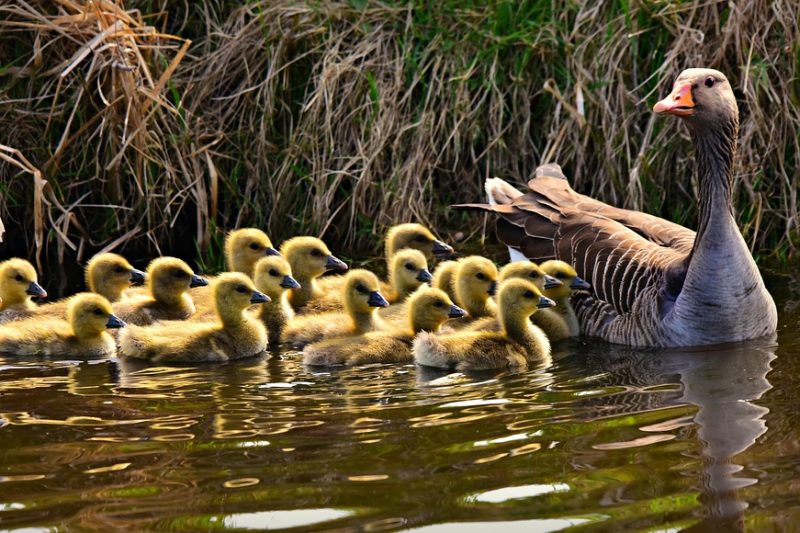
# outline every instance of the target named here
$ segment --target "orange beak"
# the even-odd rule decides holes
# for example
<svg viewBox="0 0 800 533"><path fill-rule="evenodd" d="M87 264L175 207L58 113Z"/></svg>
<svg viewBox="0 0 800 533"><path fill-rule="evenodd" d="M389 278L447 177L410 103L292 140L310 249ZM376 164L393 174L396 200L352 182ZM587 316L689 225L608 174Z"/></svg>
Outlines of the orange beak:
<svg viewBox="0 0 800 533"><path fill-rule="evenodd" d="M691 84L686 84L675 88L669 96L655 104L653 111L658 114L670 114L678 116L690 116L694 114L695 104L692 97L692 88Z"/></svg>

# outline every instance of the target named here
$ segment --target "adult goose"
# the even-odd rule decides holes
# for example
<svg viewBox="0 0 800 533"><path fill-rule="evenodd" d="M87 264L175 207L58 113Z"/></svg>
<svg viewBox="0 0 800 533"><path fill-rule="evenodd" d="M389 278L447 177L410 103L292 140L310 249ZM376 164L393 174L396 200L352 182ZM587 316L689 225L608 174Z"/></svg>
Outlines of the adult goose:
<svg viewBox="0 0 800 533"><path fill-rule="evenodd" d="M616 208L573 191L557 164L539 166L524 195L498 178L487 182L490 204L467 204L455 207L492 211L498 215L497 236L517 257L521 255L537 262L555 258L572 264L580 276L592 284L591 292L575 298L575 308L584 333L612 342L637 346L696 346L751 339L776 332L777 310L735 222L732 204L732 163L736 148L739 111L730 85L724 74L712 69L688 69L681 73L668 96L653 107L654 112L680 117L690 130L695 148L699 180L698 233L671 222L640 212Z"/></svg>

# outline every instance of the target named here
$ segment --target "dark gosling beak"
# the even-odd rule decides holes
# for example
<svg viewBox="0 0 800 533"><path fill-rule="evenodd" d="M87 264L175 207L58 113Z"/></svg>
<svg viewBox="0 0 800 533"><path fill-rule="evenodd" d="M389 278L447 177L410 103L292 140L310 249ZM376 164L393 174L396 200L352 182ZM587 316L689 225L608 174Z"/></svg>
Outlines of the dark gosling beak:
<svg viewBox="0 0 800 533"><path fill-rule="evenodd" d="M541 309L546 308L554 307L556 304L553 300L544 296L540 296L538 304L537 303L537 308Z"/></svg>
<svg viewBox="0 0 800 533"><path fill-rule="evenodd" d="M106 329L115 329L124 327L127 325L120 319L113 314L110 315L106 324Z"/></svg>
<svg viewBox="0 0 800 533"><path fill-rule="evenodd" d="M452 304L448 313L448 317L451 318L460 318L466 315L465 311L459 307L453 304Z"/></svg>
<svg viewBox="0 0 800 533"><path fill-rule="evenodd" d="M428 283L432 281L432 276L430 272L426 269L421 269L416 277L416 280L423 283Z"/></svg>
<svg viewBox="0 0 800 533"><path fill-rule="evenodd" d="M146 278L146 274L142 271L135 268L131 270L129 279L131 283L139 285L144 283Z"/></svg>
<svg viewBox="0 0 800 533"><path fill-rule="evenodd" d="M369 293L368 305L371 307L388 307L389 305L388 301L381 295L379 291L373 291Z"/></svg>
<svg viewBox="0 0 800 533"><path fill-rule="evenodd" d="M192 288L206 286L209 284L208 280L202 277L196 275L192 275L191 281L189 287Z"/></svg>
<svg viewBox="0 0 800 533"><path fill-rule="evenodd" d="M47 298L47 293L38 283L34 282L30 282L30 283L26 290L26 294L43 298Z"/></svg>
<svg viewBox="0 0 800 533"><path fill-rule="evenodd" d="M544 281L544 289L548 290L556 288L562 286L563 284L561 281L551 276L545 274Z"/></svg>
<svg viewBox="0 0 800 533"><path fill-rule="evenodd" d="M290 275L285 275L280 285L281 288L288 289L298 289L302 286Z"/></svg>
<svg viewBox="0 0 800 533"><path fill-rule="evenodd" d="M592 286L582 278L576 276L571 282L570 287L573 290L589 290Z"/></svg>
<svg viewBox="0 0 800 533"><path fill-rule="evenodd" d="M276 249L272 247L267 247L265 254L267 256L281 256L280 252Z"/></svg>
<svg viewBox="0 0 800 533"><path fill-rule="evenodd" d="M327 270L346 271L348 270L348 266L342 261L333 255L329 255L327 259L325 266Z"/></svg>
<svg viewBox="0 0 800 533"><path fill-rule="evenodd" d="M257 291L253 291L250 299L250 303L254 304L269 303L271 300L267 295L261 292Z"/></svg>
<svg viewBox="0 0 800 533"><path fill-rule="evenodd" d="M446 256L454 253L454 248L439 240L433 240L432 253L436 256Z"/></svg>
<svg viewBox="0 0 800 533"><path fill-rule="evenodd" d="M489 296L493 296L496 294L497 290L498 284L496 280L495 280L491 282L487 291L489 295Z"/></svg>

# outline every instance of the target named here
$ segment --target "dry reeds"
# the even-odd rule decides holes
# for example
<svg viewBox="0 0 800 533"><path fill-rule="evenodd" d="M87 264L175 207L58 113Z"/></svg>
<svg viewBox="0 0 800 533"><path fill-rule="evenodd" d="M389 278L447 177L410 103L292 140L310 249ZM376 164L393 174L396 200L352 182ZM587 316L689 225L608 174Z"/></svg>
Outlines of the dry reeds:
<svg viewBox="0 0 800 533"><path fill-rule="evenodd" d="M799 7L787 1L622 3L520 2L359 3L256 0L244 4L216 0L170 11L167 3L153 16L133 10L154 2L83 1L31 2L0 8L0 54L19 57L0 76L0 125L14 133L4 143L21 150L43 173L53 190L47 232L58 243L109 245L118 234L139 231L154 243L191 234L204 246L222 228L245 224L267 225L277 240L299 232L322 234L339 245L367 245L391 222L416 219L440 228L480 231L481 218L448 211L447 204L482 198L482 181L495 174L522 184L539 163L560 162L578 190L622 206L645 210L693 226L695 187L687 132L674 121L657 120L648 109L684 67L704 65L724 71L741 93L744 112L736 171L737 197L744 234L757 254L787 257L798 245L797 189L800 154L798 101ZM13 228L35 216L25 200L32 183L14 181L10 166L0 163L0 184L22 194L16 211L5 200L0 212L17 215ZM195 45L155 29L182 20L174 32L192 36Z"/></svg>

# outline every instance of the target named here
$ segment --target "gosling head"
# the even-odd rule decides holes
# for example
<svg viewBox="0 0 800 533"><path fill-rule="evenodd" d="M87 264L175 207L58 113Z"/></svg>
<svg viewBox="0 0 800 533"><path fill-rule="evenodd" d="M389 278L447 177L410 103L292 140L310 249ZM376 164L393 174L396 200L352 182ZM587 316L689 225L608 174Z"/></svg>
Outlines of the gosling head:
<svg viewBox="0 0 800 533"><path fill-rule="evenodd" d="M253 281L247 276L241 273L228 272L219 275L215 280L212 288L217 311L220 316L236 316L253 304L269 303L271 298L257 290Z"/></svg>
<svg viewBox="0 0 800 533"><path fill-rule="evenodd" d="M32 265L26 260L18 258L13 258L0 263L0 297L2 297L2 304L3 308L7 308L26 304L31 296L45 298L48 294L38 283L38 279L36 271Z"/></svg>
<svg viewBox="0 0 800 533"><path fill-rule="evenodd" d="M574 268L566 262L558 260L549 260L540 265L542 269L549 275L562 282L561 286L549 289L545 289L544 294L550 298L557 300L561 300L569 297L571 291L578 290L587 290L591 288L590 284L578 276Z"/></svg>
<svg viewBox="0 0 800 533"><path fill-rule="evenodd" d="M95 337L100 335L108 329L125 327L125 323L114 315L110 302L104 297L95 293L81 293L71 298L67 312L67 318L76 337L81 338Z"/></svg>
<svg viewBox="0 0 800 533"><path fill-rule="evenodd" d="M535 284L540 291L554 289L563 285L561 281L546 273L536 264L530 261L517 261L505 265L500 271L499 279L500 283L504 282L511 279L525 279Z"/></svg>
<svg viewBox="0 0 800 533"><path fill-rule="evenodd" d="M294 274L303 279L312 279L320 276L327 271L348 271L347 265L332 254L323 241L314 237L302 236L304 237L295 237L284 242L281 248L281 253L288 261Z"/></svg>
<svg viewBox="0 0 800 533"><path fill-rule="evenodd" d="M253 278L256 288L267 295L273 300L278 300L288 290L300 288L300 284L292 277L292 272L289 264L283 257L277 256L270 256L266 257L262 257L255 265Z"/></svg>
<svg viewBox="0 0 800 533"><path fill-rule="evenodd" d="M499 291L498 298L498 304L501 310L501 315L507 319L511 316L526 320L539 309L547 308L555 306L555 302L551 299L543 295L535 285L529 281L522 279L512 279L503 283Z"/></svg>
<svg viewBox="0 0 800 533"><path fill-rule="evenodd" d="M683 71L674 82L672 91L667 97L655 104L653 111L658 114L668 114L680 117L685 120L692 130L702 131L719 130L727 126L731 131L722 130L735 141L735 129L738 125L738 109L734 93L725 75L716 70L704 68L691 68Z"/></svg>
<svg viewBox="0 0 800 533"><path fill-rule="evenodd" d="M427 257L436 256L447 256L454 252L453 248L440 240L426 227L416 223L407 223L393 226L387 233L385 246L386 250L387 258L389 262L394 255L398 251L405 248L410 248L418 250L424 253Z"/></svg>
<svg viewBox="0 0 800 533"><path fill-rule="evenodd" d="M463 305L467 305L467 302L482 302L495 295L497 288L498 271L494 263L485 257L477 256L471 256L461 259L458 263L455 278L455 291L459 302Z"/></svg>
<svg viewBox="0 0 800 533"><path fill-rule="evenodd" d="M378 278L371 272L361 269L355 269L348 273L346 277L343 292L345 309L349 314L360 313L370 313L377 308L382 307L387 307L389 304L380 292L380 286Z"/></svg>
<svg viewBox="0 0 800 533"><path fill-rule="evenodd" d="M465 316L465 311L454 304L446 293L442 290L423 286L409 297L408 305L409 321L414 332L427 331L436 332L442 324L451 318L459 318Z"/></svg>
<svg viewBox="0 0 800 533"><path fill-rule="evenodd" d="M280 254L273 246L267 235L261 230L254 228L246 228L230 231L225 240L225 254L228 271L245 273L252 276L254 266L258 260L265 256L279 256Z"/></svg>
<svg viewBox="0 0 800 533"><path fill-rule="evenodd" d="M100 253L90 259L86 266L85 277L86 284L90 291L101 295L113 302L120 299L124 290L134 284L142 284L145 280L145 273L131 266L125 258L117 254L111 253Z"/></svg>
<svg viewBox="0 0 800 533"><path fill-rule="evenodd" d="M424 254L418 250L412 249L402 249L393 256L389 272L391 284L399 296L404 296L417 289L420 285L431 282L432 276L428 269L427 261Z"/></svg>
<svg viewBox="0 0 800 533"><path fill-rule="evenodd" d="M188 289L208 285L208 281L204 278L195 275L189 265L177 258L171 257L162 257L153 260L147 268L147 281L150 292L154 299L168 303L172 303L180 299Z"/></svg>

